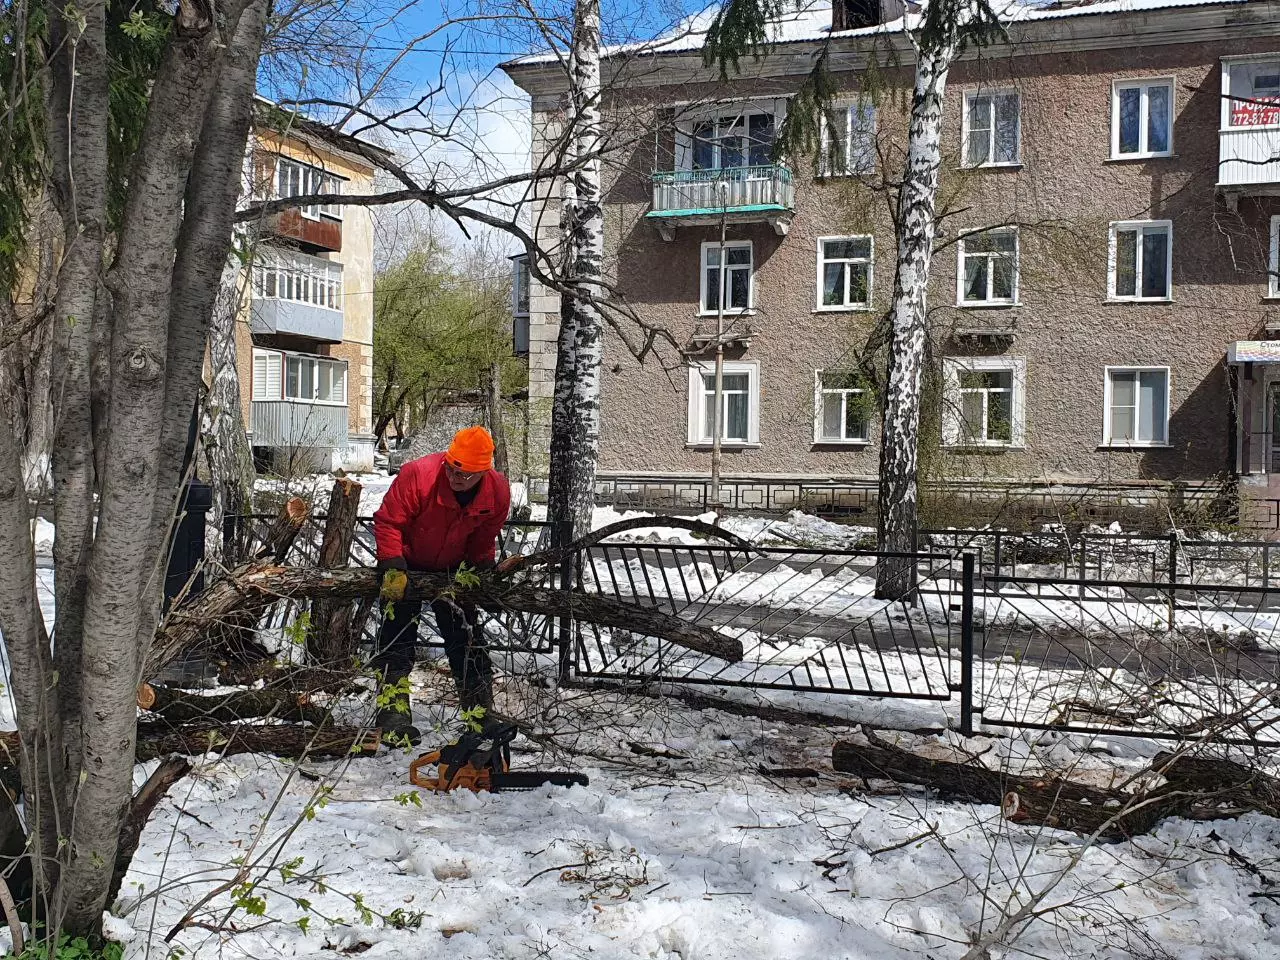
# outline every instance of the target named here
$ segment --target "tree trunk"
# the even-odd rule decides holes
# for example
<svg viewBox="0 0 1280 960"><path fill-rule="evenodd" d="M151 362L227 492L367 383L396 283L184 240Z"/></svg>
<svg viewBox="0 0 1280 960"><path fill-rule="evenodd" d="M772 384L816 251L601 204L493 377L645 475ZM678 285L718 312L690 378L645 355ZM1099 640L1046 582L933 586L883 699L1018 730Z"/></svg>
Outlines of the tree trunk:
<svg viewBox="0 0 1280 960"><path fill-rule="evenodd" d="M318 724L326 722L327 710L311 703L307 694L275 690L244 690L225 695L207 695L193 694L163 686L144 683L138 687L137 703L140 708L173 724L202 723L233 723L252 718L269 718L274 720Z"/></svg>
<svg viewBox="0 0 1280 960"><path fill-rule="evenodd" d="M600 12L598 0L576 0L573 39L569 56L569 87L568 122L576 126L570 149L571 158L585 158L566 180L562 215L567 256L565 280L573 295L563 295L553 403L548 500L548 516L557 537L568 527L573 540L590 530L595 498L595 474L598 457L603 326L598 301L602 299L604 229L598 147L601 141L600 110Z"/></svg>
<svg viewBox="0 0 1280 960"><path fill-rule="evenodd" d="M315 665L331 668L339 668L350 665L354 656L356 638L353 634L353 605L349 602L333 602L321 598L314 601L307 647L310 661ZM331 492L325 526L317 562L321 569L339 569L349 566L351 547L354 537L362 489L361 484L344 477L335 481Z"/></svg>
<svg viewBox="0 0 1280 960"><path fill-rule="evenodd" d="M230 264L224 274L211 319L209 355L210 382L201 417L201 447L212 492L212 505L207 515L206 562L211 567L234 565L241 558L224 556L222 549L225 517L248 515L252 509L252 496L255 477L252 455L246 431L238 371L235 332L240 299L237 270Z"/></svg>
<svg viewBox="0 0 1280 960"><path fill-rule="evenodd" d="M495 446L494 464L497 471L505 475L509 473L509 460L503 412L502 387L502 367L500 361L495 360L491 365L488 378L488 394L487 401L490 430Z"/></svg>
<svg viewBox="0 0 1280 960"><path fill-rule="evenodd" d="M921 45L918 53L905 174L899 192L897 208L899 239L882 429L879 480L879 544L882 551L895 555L880 558L877 579L877 597L892 599L908 598L915 586L918 513L918 451L922 385L927 352L927 288L936 227L935 204L940 166L944 97L949 68L960 47L954 40Z"/></svg>
<svg viewBox="0 0 1280 960"><path fill-rule="evenodd" d="M191 764L187 759L180 757L167 757L153 772L134 797L121 834L111 886L107 898L109 903L114 901L118 894L120 886L140 842L143 830L156 807L168 792L170 788L190 772Z"/></svg>

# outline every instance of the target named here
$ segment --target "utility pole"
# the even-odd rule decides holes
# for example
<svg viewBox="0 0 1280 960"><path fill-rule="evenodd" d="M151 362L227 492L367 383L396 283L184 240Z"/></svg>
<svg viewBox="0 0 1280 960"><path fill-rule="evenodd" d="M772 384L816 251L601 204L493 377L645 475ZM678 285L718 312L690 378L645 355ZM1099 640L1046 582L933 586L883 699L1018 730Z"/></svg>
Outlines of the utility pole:
<svg viewBox="0 0 1280 960"><path fill-rule="evenodd" d="M711 472L711 506L718 512L722 504L720 482L722 447L722 435L724 427L723 380L724 345L724 318L725 298L728 292L726 253L727 205L729 185L721 170L722 177L715 182L721 205L720 234L718 256L719 265L718 278L717 315L715 345L713 429Z"/></svg>

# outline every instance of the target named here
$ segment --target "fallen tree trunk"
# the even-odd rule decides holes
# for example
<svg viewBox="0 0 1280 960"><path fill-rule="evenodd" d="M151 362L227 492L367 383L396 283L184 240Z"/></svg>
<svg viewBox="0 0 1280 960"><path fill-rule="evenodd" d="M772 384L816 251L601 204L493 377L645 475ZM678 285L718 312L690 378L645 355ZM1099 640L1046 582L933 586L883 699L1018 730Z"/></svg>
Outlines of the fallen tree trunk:
<svg viewBox="0 0 1280 960"><path fill-rule="evenodd" d="M854 774L866 780L885 780L922 786L936 791L941 798L990 804L1000 807L1005 820L1036 824L1117 840L1147 832L1161 820L1174 815L1207 820L1251 810L1274 816L1280 815L1280 780L1228 760L1165 752L1157 755L1144 775L1129 778L1135 785L1158 783L1155 787L1134 792L1102 789L1063 777L1017 775L981 766L974 762L927 757L884 740L869 729L864 732L869 742L839 741L833 746L832 765L835 770Z"/></svg>
<svg viewBox="0 0 1280 960"><path fill-rule="evenodd" d="M244 690L225 695L201 695L143 682L138 688L138 707L173 723L233 723L247 719L268 718L284 721L320 724L326 722L327 710L311 703L307 695L276 690Z"/></svg>
<svg viewBox="0 0 1280 960"><path fill-rule="evenodd" d="M1021 776L983 767L975 763L929 758L897 746L868 731L869 742L837 741L832 749L832 765L835 770L854 774L866 780L882 780L919 785L935 790L942 799L976 802L1000 807L1006 819L1021 823L1033 823L1090 835L1096 832L1106 839L1121 839L1148 831L1160 819L1173 813L1175 800L1148 802L1144 799L1106 791L1062 778Z"/></svg>
<svg viewBox="0 0 1280 960"><path fill-rule="evenodd" d="M265 753L288 758L328 758L345 756L352 753L376 753L381 735L380 729L364 730L352 727L322 726L305 726L293 724L234 724L202 723L179 726L163 721L138 723L136 762L141 763L172 755L199 756L209 753L227 756L246 753ZM17 731L0 731L0 783L8 768L15 768L20 749Z"/></svg>
<svg viewBox="0 0 1280 960"><path fill-rule="evenodd" d="M355 639L352 630L354 608L350 602L338 602L321 597L313 600L310 627L306 641L307 652L312 663L321 666L333 667L350 665L355 652ZM323 536L318 555L318 566L322 569L338 569L348 567L362 489L361 485L344 476L335 481L331 492Z"/></svg>
<svg viewBox="0 0 1280 960"><path fill-rule="evenodd" d="M738 662L744 657L741 641L651 607L644 607L603 596L525 584L491 576L482 576L475 586L462 586L448 574L415 572L410 574L408 596L430 602L444 594L490 611L506 610L553 617L568 616L582 622L650 635L685 648L730 662ZM323 570L258 564L220 580L168 617L161 644L167 650L178 651L194 643L211 624L223 622L230 617L257 617L271 605L283 599L303 600L321 597L335 601L351 601L376 597L380 584L375 569Z"/></svg>

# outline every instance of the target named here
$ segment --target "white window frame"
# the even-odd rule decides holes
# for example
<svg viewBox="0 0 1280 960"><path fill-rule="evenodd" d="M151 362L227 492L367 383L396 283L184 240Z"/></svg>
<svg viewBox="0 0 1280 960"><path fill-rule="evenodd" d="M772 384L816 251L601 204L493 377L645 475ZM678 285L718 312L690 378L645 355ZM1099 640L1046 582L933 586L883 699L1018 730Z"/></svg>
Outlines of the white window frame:
<svg viewBox="0 0 1280 960"><path fill-rule="evenodd" d="M1273 215L1270 220L1270 242L1269 246L1267 294L1268 298L1280 298L1280 215Z"/></svg>
<svg viewBox="0 0 1280 960"><path fill-rule="evenodd" d="M868 235L841 235L817 237L816 247L815 312L838 312L867 311L871 309L873 298L874 263L875 255L874 236ZM847 299L848 293L848 276L846 272L846 299L844 303L835 305L825 304L823 299L825 266L828 263L865 264L867 269L867 298L865 303L849 303ZM857 258L851 259L842 258L828 259L824 257L824 242L848 240L866 240L869 244L869 256L864 259Z"/></svg>
<svg viewBox="0 0 1280 960"><path fill-rule="evenodd" d="M287 402L327 406L347 406L348 376L348 366L347 361L330 357L294 352L283 352L281 376L281 399ZM311 397L293 396L288 393L289 369L290 362L311 364L312 370L312 384ZM341 370L342 378L342 396L340 400L324 400L319 398L320 372L324 368Z"/></svg>
<svg viewBox="0 0 1280 960"><path fill-rule="evenodd" d="M1174 121L1176 114L1176 81L1172 76L1112 81L1111 160L1147 159L1174 156ZM1167 137L1167 150L1152 152L1149 148L1149 89L1161 86L1168 88L1169 110ZM1120 148L1121 116L1121 92L1134 89L1141 90L1139 117L1139 150L1131 153L1121 153Z"/></svg>
<svg viewBox="0 0 1280 960"><path fill-rule="evenodd" d="M250 400L255 401L278 401L283 399L284 379L284 351L254 347L252 353L252 373L250 387ZM273 364L274 370L275 390L271 389L273 376Z"/></svg>
<svg viewBox="0 0 1280 960"><path fill-rule="evenodd" d="M714 439L702 433L707 411L708 394L703 388L703 375L714 375L714 362L692 362L688 367L687 445L691 447L711 447ZM721 448L743 448L759 446L760 388L759 363L755 361L723 361L723 375L748 374L748 436L744 439L722 439ZM722 429L726 426L722 416Z"/></svg>
<svg viewBox="0 0 1280 960"><path fill-rule="evenodd" d="M845 437L848 414L848 396L852 394L867 394L866 387L850 388L825 388L822 379L825 370L819 369L815 371L813 444L825 446L866 446L870 441L870 417L863 420L861 437ZM836 438L827 437L823 434L824 412L824 397L830 393L838 393L844 395L842 409L840 437Z"/></svg>
<svg viewBox="0 0 1280 960"><path fill-rule="evenodd" d="M1171 375L1169 366L1151 365L1117 365L1104 367L1104 387L1103 430L1102 446L1125 449L1134 448L1166 448L1170 446L1169 440L1171 401ZM1118 373L1127 374L1144 372L1163 372L1165 379L1165 401L1163 413L1164 439L1157 441L1127 440L1115 440L1112 435L1112 413L1113 375ZM1135 407L1135 424L1140 420Z"/></svg>
<svg viewBox="0 0 1280 960"><path fill-rule="evenodd" d="M1020 303L1020 235L1017 227L996 227L987 229L967 231L960 236L957 242L956 304L961 307L984 308L990 307L994 308L1016 306ZM991 234L1009 235L1013 237L1014 245L1012 257L1013 261L1013 271L1011 296L1007 298L989 297L982 300L966 300L966 260L966 256L981 257L988 259L988 292L992 290L994 272L990 265L1001 255L980 253L972 254L966 252L966 239Z"/></svg>
<svg viewBox="0 0 1280 960"><path fill-rule="evenodd" d="M1134 220L1112 222L1109 226L1108 261L1108 300L1114 302L1169 303L1173 298L1172 276L1174 241L1172 220ZM1166 267L1166 291L1164 296L1150 297L1140 295L1143 284L1142 263L1142 245L1143 237L1147 231L1165 231L1167 236ZM1138 230L1138 236L1135 247L1135 291L1133 295L1120 295L1116 293L1118 258L1117 232Z"/></svg>
<svg viewBox="0 0 1280 960"><path fill-rule="evenodd" d="M276 198L282 199L316 193L342 193L343 177L288 155L277 153L274 183ZM341 222L343 218L341 205L326 204L302 206L298 208L304 218L317 221L325 219ZM288 168L296 168L299 172L299 187L297 193L287 192L283 182Z"/></svg>
<svg viewBox="0 0 1280 960"><path fill-rule="evenodd" d="M1262 54L1221 58L1221 96L1220 131L1263 131L1280 129L1280 123L1249 125L1236 125L1232 123L1232 109L1233 103L1230 82L1230 71L1232 67L1252 63L1275 63L1280 70L1280 51ZM1280 109L1276 112L1280 116Z"/></svg>
<svg viewBox="0 0 1280 960"><path fill-rule="evenodd" d="M1022 166L1021 151L1022 142L1021 109L1021 95L1018 90L1010 88L976 89L966 91L963 99L961 141L961 167L966 169L1007 168ZM1010 96L1017 100L1018 114L1015 147L1015 155L1012 160L998 161L991 159L981 163L971 163L969 159L969 139L972 102L978 98L996 98ZM996 126L994 104L993 102L988 157L995 157Z"/></svg>
<svg viewBox="0 0 1280 960"><path fill-rule="evenodd" d="M842 138L843 146L840 169L832 169L830 130L826 117L822 117L820 129L819 177L864 176L874 174L879 163L875 148L878 131L878 110L875 104L865 101L845 102L833 104L833 112L838 112L844 128ZM869 117L869 126L862 122L857 127L858 136L868 141L855 157L849 145L854 141L855 125L854 121L855 111L861 121Z"/></svg>
<svg viewBox="0 0 1280 960"><path fill-rule="evenodd" d="M724 316L737 316L752 314L755 306L754 283L755 270L753 242L736 240L724 243L726 258L729 250L736 248L746 248L751 256L748 266L748 302L745 308L726 306L723 310ZM699 316L715 317L720 312L716 309L706 309L707 297L707 274L709 267L708 250L719 250L721 244L717 241L708 241L701 244L699 267ZM720 297L723 305L726 289L725 263L720 263Z"/></svg>
<svg viewBox="0 0 1280 960"><path fill-rule="evenodd" d="M943 395L944 401L942 442L944 447L962 449L992 448L997 449L1023 449L1026 444L1025 410L1026 404L1026 357L1001 355L988 357L947 357L943 359ZM964 424L960 378L960 372L1011 372L1011 420L1010 441L967 437Z"/></svg>
<svg viewBox="0 0 1280 960"><path fill-rule="evenodd" d="M754 115L772 115L774 126L774 144L785 118L787 103L786 98L762 98L757 100L745 100L707 105L680 117L676 127L676 169L687 172L694 172L695 132L699 126L709 123L714 126L712 145L714 166L696 169L700 172L751 169L753 165L749 164L749 145L750 117ZM748 149L742 165L724 168L722 148L729 131L741 118ZM756 166L772 166L775 162L771 158L765 164Z"/></svg>

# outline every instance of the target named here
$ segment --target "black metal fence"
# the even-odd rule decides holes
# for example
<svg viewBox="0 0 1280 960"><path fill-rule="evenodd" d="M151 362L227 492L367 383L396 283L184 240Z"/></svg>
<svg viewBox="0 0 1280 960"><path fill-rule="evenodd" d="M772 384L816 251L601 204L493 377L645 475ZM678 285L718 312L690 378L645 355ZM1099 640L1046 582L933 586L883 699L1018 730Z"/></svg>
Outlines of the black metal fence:
<svg viewBox="0 0 1280 960"><path fill-rule="evenodd" d="M930 549L904 556L861 550L766 547L700 540L657 542L636 531L583 549L557 569L537 571L546 586L568 587L665 612L741 642L744 656L732 664L642 631L604 628L574 619L571 605L556 619L492 611L485 629L504 669L556 672L562 681L617 685L753 689L767 696L802 694L810 707L836 709L849 696L908 699L940 703L955 726L966 734L985 725L1166 738L1213 737L1223 741L1280 746L1280 584L1272 544L1091 535L1080 542L1041 536L952 531L928 533ZM883 563L905 559L914 564L918 582L906 597L878 599L875 585ZM545 523L509 524L500 541L501 552L530 554L550 544L550 530ZM288 560L313 563L324 518L309 519ZM371 526L360 521L350 562L365 567L375 562ZM300 612L282 603L261 628L283 630ZM268 517L241 520L260 537Z"/></svg>

